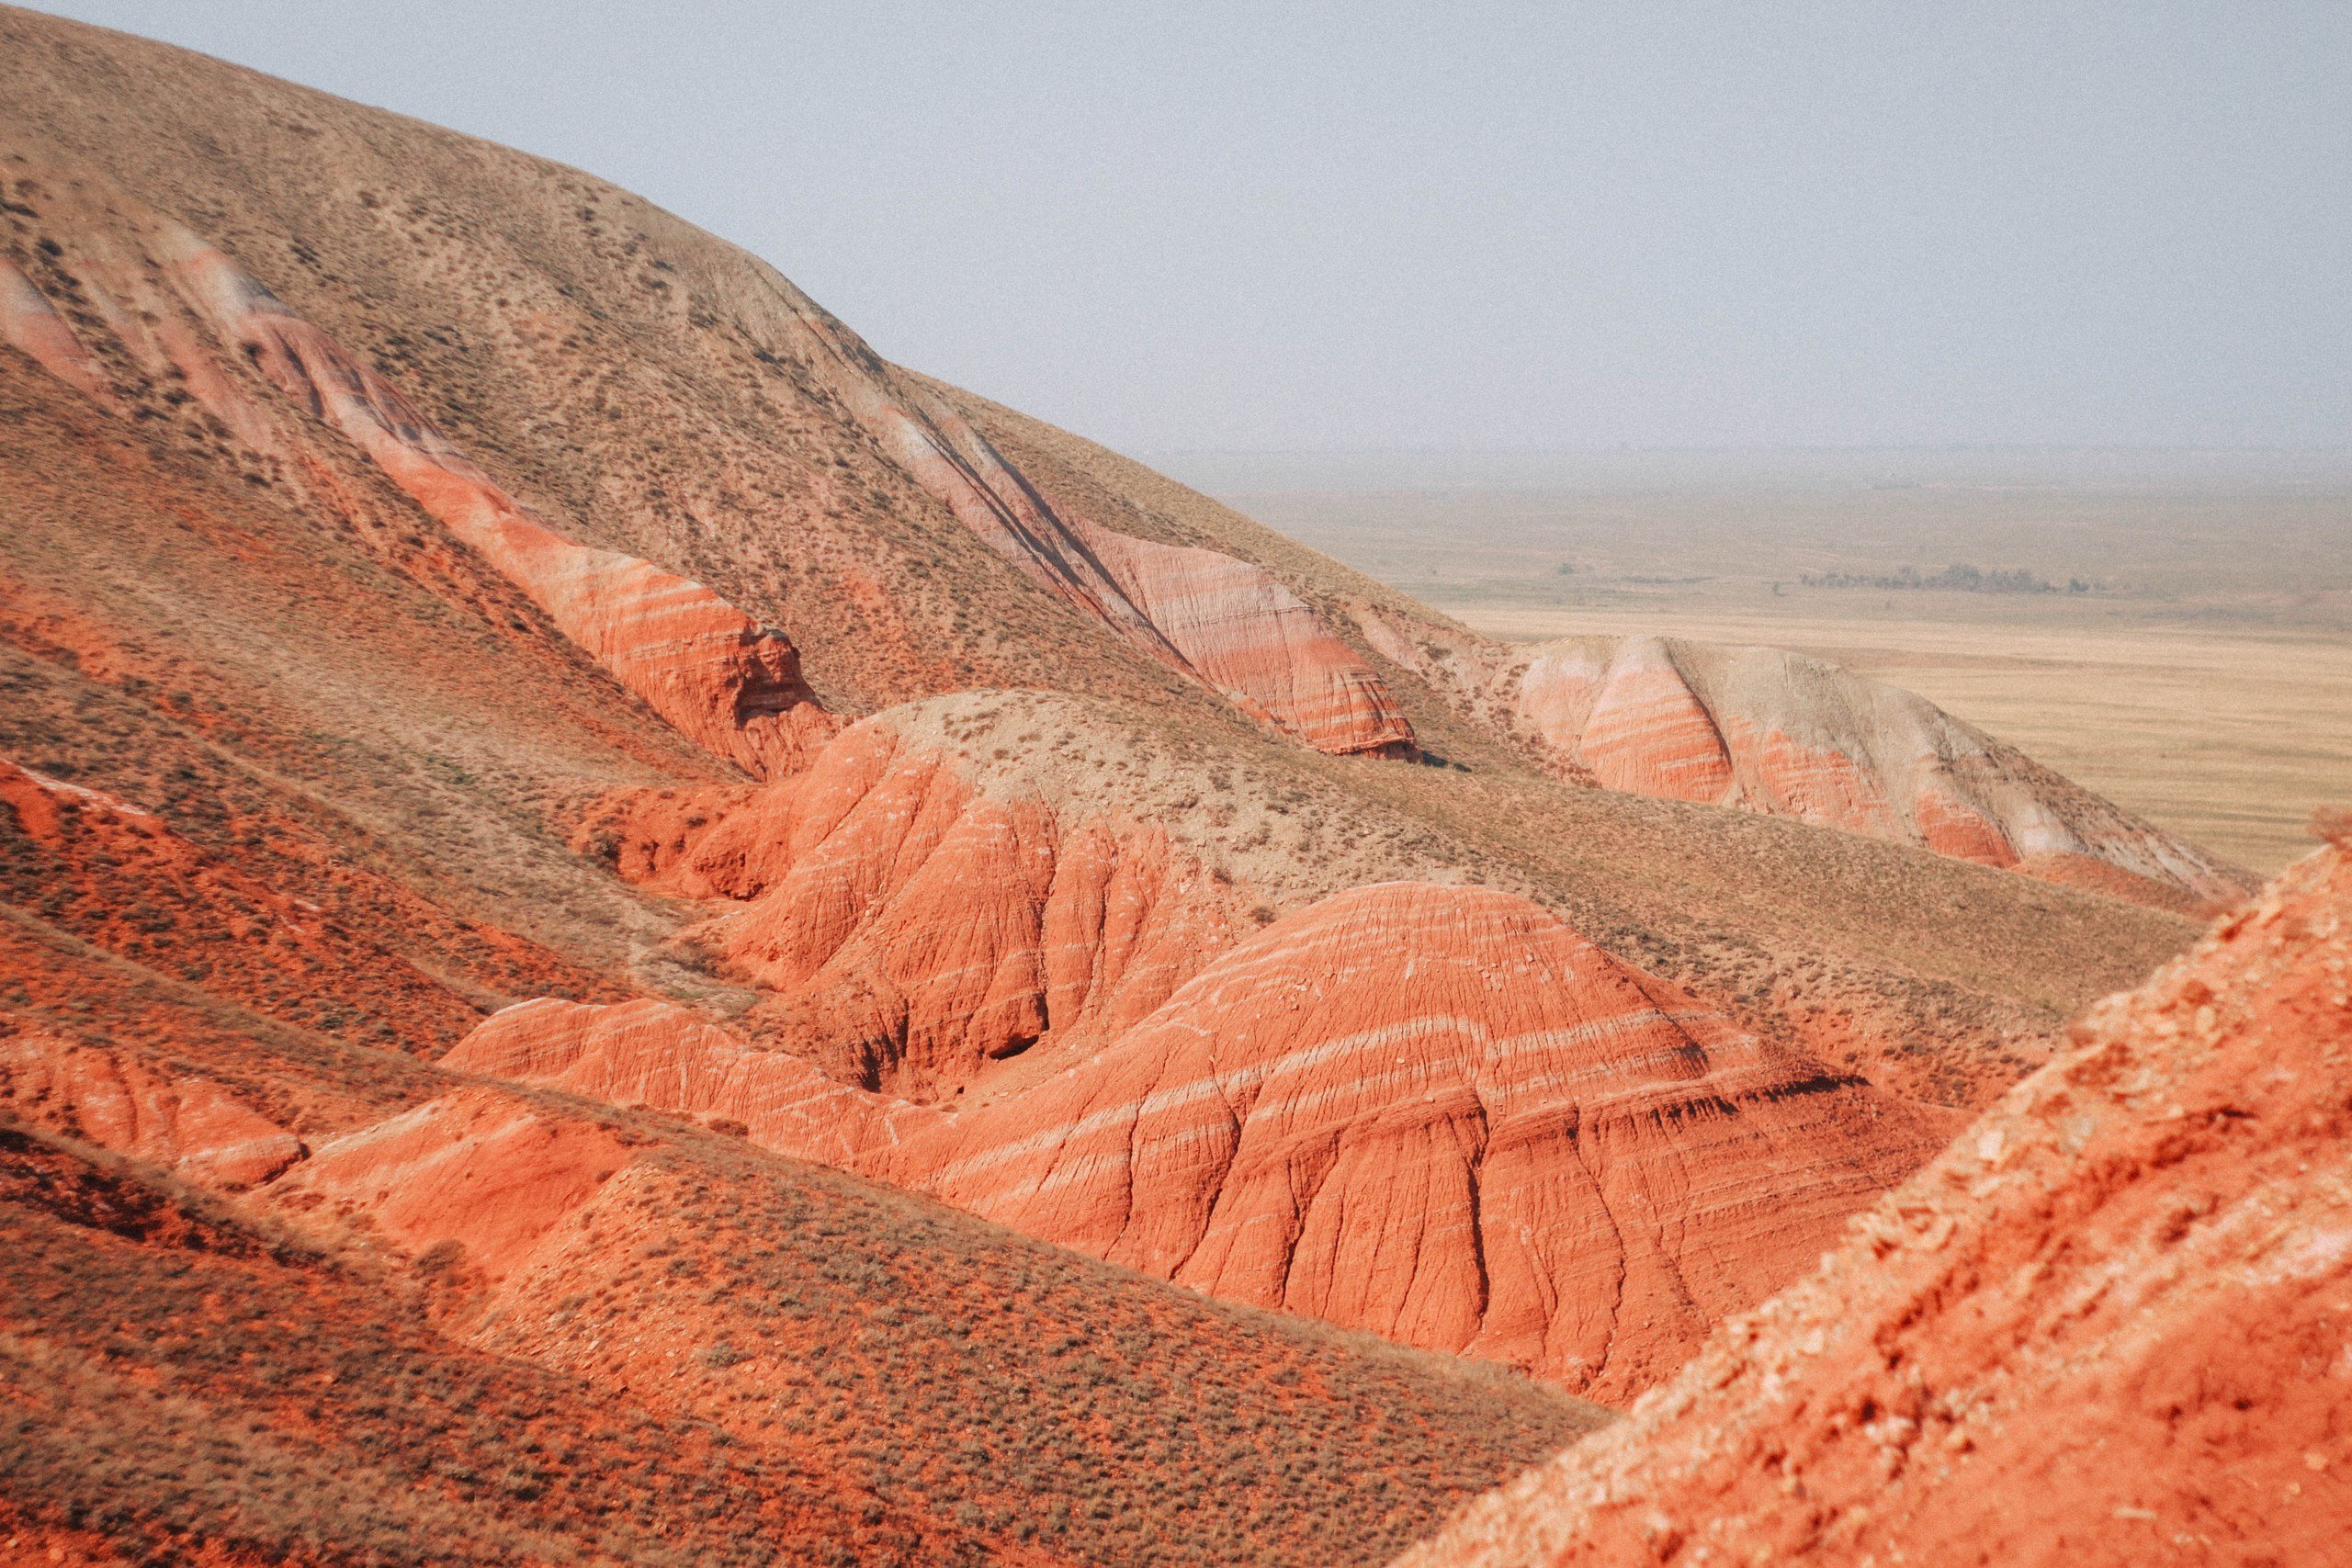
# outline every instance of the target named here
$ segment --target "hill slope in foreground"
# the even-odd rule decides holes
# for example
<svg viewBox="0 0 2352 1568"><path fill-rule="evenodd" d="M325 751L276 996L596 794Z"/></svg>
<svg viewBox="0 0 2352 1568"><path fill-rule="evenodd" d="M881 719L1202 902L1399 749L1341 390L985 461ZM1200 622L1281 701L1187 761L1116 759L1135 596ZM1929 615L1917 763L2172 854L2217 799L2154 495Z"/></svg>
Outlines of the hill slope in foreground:
<svg viewBox="0 0 2352 1568"><path fill-rule="evenodd" d="M0 1498L40 1550L243 1561L474 1558L1372 1562L1602 1416L1567 1394L1630 1400L1833 1243L1839 1227L2053 1051L2066 1016L2177 952L2247 879L1905 694L1770 650L1576 641L1520 658L1112 453L890 364L759 261L581 173L145 42L0 7L0 1108L20 1270L0 1280L13 1370L40 1412L14 1427Z"/></svg>
<svg viewBox="0 0 2352 1568"><path fill-rule="evenodd" d="M2297 865L2138 992L2104 1000L2074 1025L2067 1052L2021 1084L1935 1162L1871 1207L1815 1275L1724 1325L1675 1380L1646 1395L1627 1421L1478 1503L1399 1566L1777 1562L2313 1564L2339 1561L2352 1526L2352 870L2342 841Z"/></svg>

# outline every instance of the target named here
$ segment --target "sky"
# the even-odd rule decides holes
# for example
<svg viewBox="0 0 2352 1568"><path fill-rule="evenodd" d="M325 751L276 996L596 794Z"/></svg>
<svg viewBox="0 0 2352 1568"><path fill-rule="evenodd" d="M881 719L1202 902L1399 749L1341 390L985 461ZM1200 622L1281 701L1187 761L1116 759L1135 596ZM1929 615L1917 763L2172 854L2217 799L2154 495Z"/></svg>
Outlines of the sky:
<svg viewBox="0 0 2352 1568"><path fill-rule="evenodd" d="M1781 0L1520 4L958 4L408 0L389 7L283 0L54 0L43 9L164 39L587 168L763 255L890 356L1129 451L1450 452L1956 445L2340 447L2352 443L2352 12L2344 0Z"/></svg>

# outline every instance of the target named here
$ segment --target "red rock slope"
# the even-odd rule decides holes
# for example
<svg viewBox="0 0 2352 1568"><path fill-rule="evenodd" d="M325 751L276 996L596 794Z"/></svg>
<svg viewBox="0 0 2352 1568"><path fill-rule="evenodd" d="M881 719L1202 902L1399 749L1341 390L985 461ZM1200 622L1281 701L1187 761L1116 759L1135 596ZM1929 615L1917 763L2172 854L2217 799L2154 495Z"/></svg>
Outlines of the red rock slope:
<svg viewBox="0 0 2352 1568"><path fill-rule="evenodd" d="M782 632L761 625L703 586L629 556L578 544L512 499L389 382L285 306L243 267L172 220L153 212L87 171L71 175L78 200L51 209L76 249L60 252L82 288L113 303L125 359L186 385L216 418L264 455L298 461L309 436L254 406L187 316L190 307L225 353L246 359L288 397L356 446L433 518L521 588L567 636L684 734L756 775L788 770L807 742L834 728L800 677L797 652ZM0 280L0 319L46 369L92 391L96 366L29 279L12 265Z"/></svg>
<svg viewBox="0 0 2352 1568"><path fill-rule="evenodd" d="M1481 700L1497 721L1511 723L1573 774L1623 792L1743 808L1916 844L1937 852L2171 908L2215 910L2254 886L2249 874L2124 811L1912 694L1786 650L1646 637L1566 638L1520 652L1454 632L1451 650L1426 640L1426 629L1367 613L1363 623L1382 651Z"/></svg>
<svg viewBox="0 0 2352 1568"><path fill-rule="evenodd" d="M2142 1564L2153 1562L2297 1565L2339 1562L2352 1533L2352 857L2340 843L2294 867L2140 991L2098 1004L2075 1025L2073 1050L2024 1082L1931 1166L1872 1209L1818 1274L1724 1327L1679 1378L1644 1399L1624 1427L1501 1489L1402 1561L1417 1568L1584 1563Z"/></svg>
<svg viewBox="0 0 2352 1568"><path fill-rule="evenodd" d="M732 300L755 335L772 336L853 412L884 448L959 521L1032 579L1140 650L1203 684L1281 733L1325 752L1407 758L1416 754L1411 723L1364 660L1329 630L1302 599L1257 564L1214 550L1174 547L1137 538L1057 507L942 395L884 361L846 327L772 269L754 262L730 281Z"/></svg>
<svg viewBox="0 0 2352 1568"><path fill-rule="evenodd" d="M656 882L667 889L743 899L707 936L766 994L746 1021L764 1036L799 1050L845 1081L927 1100L954 1093L991 1063L1018 1055L1049 1033L1066 1050L1141 1018L1233 939L1228 892L1199 860L1118 800L1056 805L1035 788L988 786L966 760L885 716L857 726L821 751L805 775L753 796L722 816Z"/></svg>
<svg viewBox="0 0 2352 1568"><path fill-rule="evenodd" d="M1477 889L1394 883L1345 892L1280 921L1204 966L1151 1013L1052 1076L957 1113L856 1094L788 1053L757 1050L674 1006L536 1003L497 1014L458 1046L448 1066L741 1123L763 1145L923 1189L1031 1235L1247 1304L1280 1307L1425 1347L1508 1361L1603 1397L1626 1395L1670 1371L1715 1322L1789 1279L1852 1210L1924 1158L1933 1141L1916 1116L1855 1079L1753 1040L1667 986L1616 963L1525 899Z"/></svg>
<svg viewBox="0 0 2352 1568"><path fill-rule="evenodd" d="M1527 900L1487 890L1395 883L1344 892L1280 921L1216 961L1102 1051L1023 1094L967 1113L884 1159L884 1167L989 1218L1234 1300L1304 1313L1415 1344L1507 1360L1604 1398L1622 1397L1671 1371L1713 1322L1784 1280L1854 1207L1909 1168L1929 1145L1918 1121L1859 1081L1758 1043L1660 982L1618 964Z"/></svg>

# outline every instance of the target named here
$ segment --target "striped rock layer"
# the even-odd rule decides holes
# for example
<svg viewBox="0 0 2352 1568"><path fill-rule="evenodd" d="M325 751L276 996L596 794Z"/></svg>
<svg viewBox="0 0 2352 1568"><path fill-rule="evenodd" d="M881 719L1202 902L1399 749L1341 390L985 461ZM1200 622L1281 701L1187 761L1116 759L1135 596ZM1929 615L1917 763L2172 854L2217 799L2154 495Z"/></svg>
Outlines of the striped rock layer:
<svg viewBox="0 0 2352 1568"><path fill-rule="evenodd" d="M300 462L301 434L291 434L251 402L186 315L191 307L223 348L254 365L279 391L354 444L427 514L519 588L567 637L674 728L708 750L761 777L789 770L808 744L837 728L801 679L797 652L783 632L757 622L706 587L635 557L577 543L507 494L390 383L287 307L240 265L167 218L124 218L137 204L119 197L107 210L129 233L88 232L86 252L70 258L131 362L179 382L249 449ZM103 403L108 400L96 360L23 271L0 261L0 333L62 380Z"/></svg>
<svg viewBox="0 0 2352 1568"><path fill-rule="evenodd" d="M241 1190L266 1181L303 1156L301 1140L208 1080L189 1075L171 1075L115 1053L28 1030L0 1035L0 1117L67 1134L89 1145L169 1169L181 1179L212 1189ZM16 1027L0 1018L0 1030Z"/></svg>
<svg viewBox="0 0 2352 1568"><path fill-rule="evenodd" d="M1127 596L1178 649L1197 677L1236 705L1323 750L1410 758L1416 751L1412 729L1388 690L1355 652L1331 634L1306 603L1259 567L1216 551L1136 539L1080 520L1075 531Z"/></svg>
<svg viewBox="0 0 2352 1568"><path fill-rule="evenodd" d="M908 739L881 716L853 727L812 757L805 773L742 800L651 873L662 891L740 901L704 937L767 993L745 1021L763 1034L798 1050L845 1081L922 1100L951 1095L983 1071L1051 1036L1057 1049L1075 1049L1142 1018L1233 939L1227 893L1159 828L1134 820L1113 802L1058 811L1033 791L979 789L948 752ZM643 818L626 823L632 839L647 830Z"/></svg>
<svg viewBox="0 0 2352 1568"><path fill-rule="evenodd" d="M1517 681L1517 717L1561 756L1607 787L1674 799L1732 806L1917 844L1940 853L2165 904L2232 901L2246 890L2244 874L2103 800L1911 694L1783 650L1644 637L1568 639L1537 649Z"/></svg>
<svg viewBox="0 0 2352 1568"><path fill-rule="evenodd" d="M2133 1565L2159 1561L2278 1565L2339 1562L2352 1532L2352 859L2338 846L2301 862L2140 991L2098 1003L2075 1025L2073 1049L2027 1079L1933 1163L1868 1212L1818 1273L1721 1328L1682 1373L1636 1404L1632 1420L1492 1494L1402 1562L1414 1568L1743 1562Z"/></svg>
<svg viewBox="0 0 2352 1568"><path fill-rule="evenodd" d="M225 341L234 344L283 391L352 441L424 511L523 590L563 633L682 733L760 778L790 770L807 745L835 728L801 678L797 652L784 633L754 620L706 587L634 557L570 540L504 492L398 390L283 304L232 259L182 231L172 260L175 278Z"/></svg>
<svg viewBox="0 0 2352 1568"><path fill-rule="evenodd" d="M790 1053L752 1049L684 1009L653 1002L617 1009L542 1000L496 1015L458 1048L449 1066L741 1123L767 1145L927 1190L1012 1227L1240 1303L1299 1312L1414 1344L1508 1361L1603 1396L1628 1393L1668 1372L1719 1316L1757 1301L1816 1253L1844 1216L1927 1156L1932 1143L1911 1114L1859 1082L1757 1042L1657 981L1617 964L1527 900L1484 890L1397 883L1351 890L1279 921L1209 964L1148 1016L1044 1080L960 1113L845 1092Z"/></svg>
<svg viewBox="0 0 2352 1568"><path fill-rule="evenodd" d="M1413 731L1400 706L1367 662L1321 622L1311 607L1261 567L1218 551L1142 540L1059 510L951 404L880 358L857 335L772 269L755 263L721 285L744 328L811 369L888 454L960 521L1034 581L1110 629L1129 645L1207 687L1289 738L1327 753L1415 756Z"/></svg>

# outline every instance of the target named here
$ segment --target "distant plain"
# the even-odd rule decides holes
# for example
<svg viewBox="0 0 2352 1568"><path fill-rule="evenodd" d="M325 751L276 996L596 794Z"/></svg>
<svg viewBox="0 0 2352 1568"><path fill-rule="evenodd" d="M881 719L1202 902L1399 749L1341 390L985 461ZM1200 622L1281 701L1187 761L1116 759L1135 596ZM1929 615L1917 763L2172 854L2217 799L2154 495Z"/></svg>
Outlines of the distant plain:
<svg viewBox="0 0 2352 1568"><path fill-rule="evenodd" d="M1157 465L1297 538L1498 637L1535 640L1579 632L1652 633L1787 646L1910 688L2156 822L2267 873L2313 848L2305 828L2315 806L2352 801L2352 453L1886 452L1774 454L1611 454L1584 457L1161 455ZM1931 585L1955 566L2036 583L2027 591L1963 591Z"/></svg>

